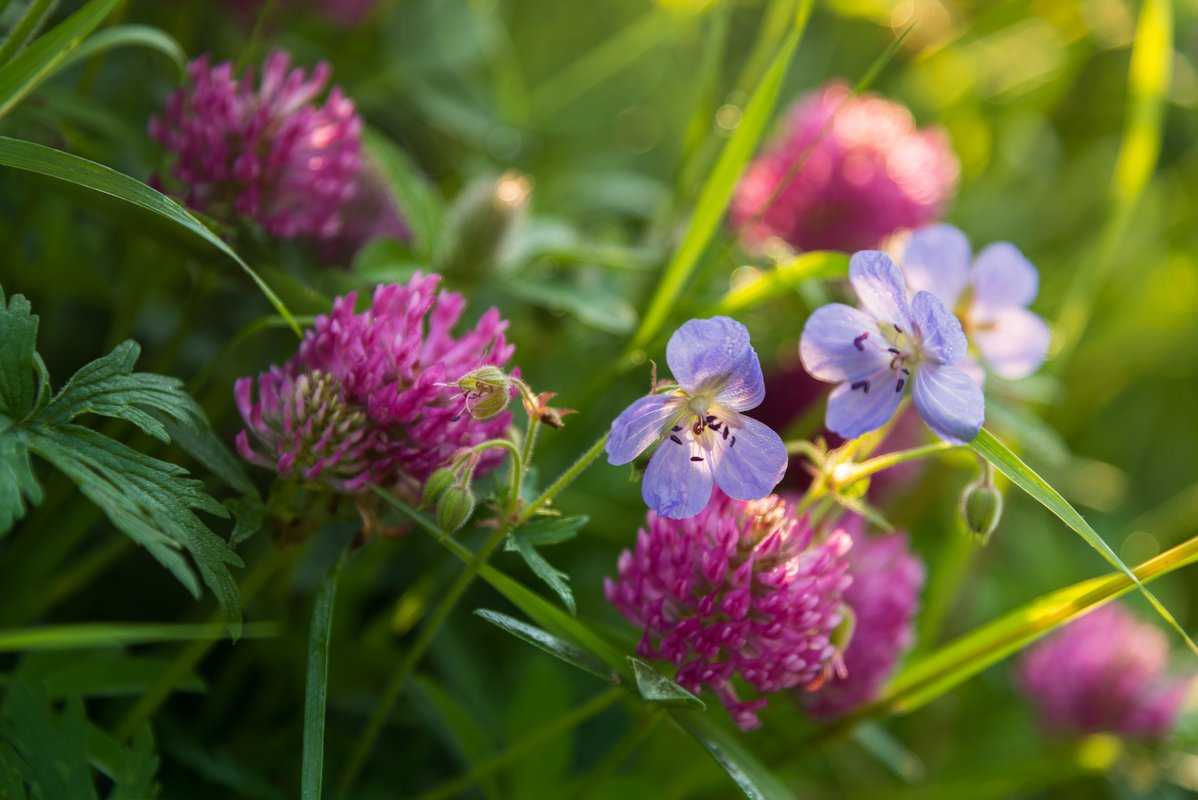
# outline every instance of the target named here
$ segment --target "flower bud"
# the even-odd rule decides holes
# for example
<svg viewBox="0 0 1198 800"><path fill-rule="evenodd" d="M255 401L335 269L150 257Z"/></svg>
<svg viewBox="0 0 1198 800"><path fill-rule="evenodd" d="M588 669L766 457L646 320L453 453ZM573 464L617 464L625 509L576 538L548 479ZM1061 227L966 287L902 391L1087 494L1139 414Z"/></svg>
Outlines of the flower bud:
<svg viewBox="0 0 1198 800"><path fill-rule="evenodd" d="M484 420L495 416L503 411L508 405L510 398L510 380L504 372L493 365L484 365L462 376L456 384L465 394L467 410L475 420Z"/></svg>
<svg viewBox="0 0 1198 800"><path fill-rule="evenodd" d="M452 534L464 526L473 513L475 505L475 499L469 487L464 485L456 484L445 489L437 501L436 508L436 520L439 528L446 534Z"/></svg>
<svg viewBox="0 0 1198 800"><path fill-rule="evenodd" d="M961 515L969 531L979 543L985 545L996 528L1002 516L1003 500L1001 492L991 484L979 481L968 485L963 492L961 502Z"/></svg>
<svg viewBox="0 0 1198 800"><path fill-rule="evenodd" d="M453 470L447 467L443 467L433 472L425 482L419 508L426 509L432 507L446 490L456 481L456 476Z"/></svg>
<svg viewBox="0 0 1198 800"><path fill-rule="evenodd" d="M527 177L510 170L499 177L477 181L466 188L451 207L447 223L447 244L439 267L442 273L477 277L488 272L500 259L503 248L510 232L523 217L531 191L531 183Z"/></svg>

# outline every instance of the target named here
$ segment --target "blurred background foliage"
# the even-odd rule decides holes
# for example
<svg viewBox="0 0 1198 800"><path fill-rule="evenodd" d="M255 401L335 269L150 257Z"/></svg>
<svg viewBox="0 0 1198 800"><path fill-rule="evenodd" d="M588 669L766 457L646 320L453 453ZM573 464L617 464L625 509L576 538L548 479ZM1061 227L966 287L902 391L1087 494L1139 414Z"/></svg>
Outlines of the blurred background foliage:
<svg viewBox="0 0 1198 800"><path fill-rule="evenodd" d="M660 341L626 363L620 359L716 158L776 46L790 3L500 0L381 0L363 25L338 27L308 8L279 8L256 28L253 2L131 0L116 12L121 23L158 27L187 53L254 64L272 47L286 47L302 65L325 59L377 138L428 179L423 205L435 219L476 184L514 169L531 183L527 212L494 254L455 261L447 282L469 295L474 313L494 303L510 320L520 368L532 384L578 410L564 430L543 432L537 469L543 483L571 462L647 384ZM837 76L853 83L914 22L872 89L908 104L921 124L943 125L961 162L960 188L945 217L979 242L1013 240L1041 270L1037 310L1051 321L1062 313L1078 273L1108 262L1080 337L1036 378L1005 394L991 420L1079 508L1127 563L1138 563L1194 534L1198 515L1198 194L1198 1L1175 1L1164 117L1146 120L1160 159L1133 205L1112 181L1133 102L1128 78L1140 4L1126 0L822 0L787 72L783 104ZM41 319L40 353L58 377L132 336L145 348L141 367L185 378L223 437L238 430L230 382L289 356L295 341L284 327L237 335L271 309L237 271L128 216L12 170L0 171L0 285L28 296ZM4 684L37 674L52 698L84 691L87 717L99 728L116 726L183 656L184 682L153 714L154 740L134 740L170 797L293 797L297 789L309 606L331 548L324 539L281 551L262 536L246 546L242 590L247 619L278 622L274 635L200 648L185 643L0 656ZM760 730L741 740L805 797L1182 797L1198 790L1198 727L1152 756L1103 736L1067 744L1042 737L1004 662L917 712L841 737L815 738L796 711L775 703ZM354 797L407 797L434 788L584 704L601 686L471 615L473 608L512 609L482 584L474 586L437 638L372 757ZM956 501L973 470L967 458L930 463L921 480L886 498L885 510L930 566L916 651L923 652L1045 592L1106 571L1096 555L1034 501L1011 491L1002 525L987 548L977 548L959 526ZM0 547L0 628L83 621L203 621L211 615L76 497L67 481L45 477L48 499ZM346 565L333 625L327 763L335 775L419 623L459 568L432 540L417 534L374 542ZM685 735L631 704L616 703L566 733L549 736L488 775L472 797L728 797L734 791L725 774ZM70 66L2 121L2 134L45 142L146 180L163 165L145 124L181 78L180 64L159 49L118 48ZM565 512L590 515L580 537L551 549L553 565L569 574L580 616L631 647L634 636L602 598L602 584L645 513L629 471L596 465L558 499ZM343 269L329 268L302 247L251 239L239 248L299 315L322 312L326 296L406 276L431 261L421 245L373 244ZM795 365L797 336L815 297L796 290L741 315L769 372ZM722 226L669 318L704 315L753 264ZM1191 631L1198 607L1191 580L1176 574L1154 588ZM496 556L499 567L541 590L536 580L512 553ZM70 703L45 725L82 725Z"/></svg>

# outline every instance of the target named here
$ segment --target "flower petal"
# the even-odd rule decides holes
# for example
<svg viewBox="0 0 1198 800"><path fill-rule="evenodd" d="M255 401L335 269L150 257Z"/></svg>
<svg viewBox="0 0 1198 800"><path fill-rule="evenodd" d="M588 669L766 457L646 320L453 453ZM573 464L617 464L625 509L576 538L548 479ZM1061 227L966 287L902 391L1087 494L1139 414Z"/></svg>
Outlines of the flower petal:
<svg viewBox="0 0 1198 800"><path fill-rule="evenodd" d="M989 325L977 331L974 335L975 342L986 362L995 373L1008 380L1015 380L1026 377L1036 371L1045 359L1051 340L1051 332L1046 323L1037 315L1023 308L1009 308L996 313Z"/></svg>
<svg viewBox="0 0 1198 800"><path fill-rule="evenodd" d="M673 377L683 388L692 393L702 389L715 389L730 392L748 401L755 397L757 405L764 395L764 385L756 354L751 345L748 331L745 326L730 318L721 316L708 319L692 319L677 329L667 344L666 357Z"/></svg>
<svg viewBox="0 0 1198 800"><path fill-rule="evenodd" d="M954 441L967 442L975 438L984 421L984 401L981 386L963 370L953 366L925 364L916 371L913 393L915 406L926 423L939 435Z"/></svg>
<svg viewBox="0 0 1198 800"><path fill-rule="evenodd" d="M990 245L983 249L976 258L970 279L974 292L974 314L985 317L1005 308L1026 307L1035 298L1038 288L1038 274L1035 268L1014 245L1006 242L998 242Z"/></svg>
<svg viewBox="0 0 1198 800"><path fill-rule="evenodd" d="M726 377L724 387L717 392L715 399L722 406L738 411L747 411L761 404L765 396L765 384L759 359L754 349L750 347L742 359Z"/></svg>
<svg viewBox="0 0 1198 800"><path fill-rule="evenodd" d="M606 451L609 463L617 466L631 462L662 435L672 415L679 410L683 400L676 396L658 394L642 397L629 406L612 422L610 435L606 444Z"/></svg>
<svg viewBox="0 0 1198 800"><path fill-rule="evenodd" d="M864 312L843 304L835 303L818 308L806 319L800 342L800 358L806 371L817 379L829 382L855 381L871 374L885 366L890 357L886 351L886 343L873 319Z"/></svg>
<svg viewBox="0 0 1198 800"><path fill-rule="evenodd" d="M825 420L826 427L846 439L851 439L882 426L893 416L903 395L901 388L896 390L898 377L890 369L881 369L865 380L867 384L844 382L834 389L829 396Z"/></svg>
<svg viewBox="0 0 1198 800"><path fill-rule="evenodd" d="M779 483L786 472L788 457L786 447L781 438L773 429L758 420L739 414L735 414L724 421L730 428L729 438L720 438L711 452L714 463L714 481L726 495L741 500L754 500L768 495Z"/></svg>
<svg viewBox="0 0 1198 800"><path fill-rule="evenodd" d="M880 251L867 250L854 253L850 260L850 281L865 311L879 321L889 323L904 328L910 325L910 312L906 298L907 290L905 281L901 272L888 255Z"/></svg>
<svg viewBox="0 0 1198 800"><path fill-rule="evenodd" d="M971 249L967 237L956 227L944 223L924 227L914 232L908 240L901 258L901 264L910 292L917 292L923 290L931 292L950 309L954 308L969 279Z"/></svg>
<svg viewBox="0 0 1198 800"><path fill-rule="evenodd" d="M912 313L921 338L922 347L925 355L942 364L954 364L966 355L968 345L960 322L956 316L946 309L940 300L930 292L922 291L916 294L912 302Z"/></svg>
<svg viewBox="0 0 1198 800"><path fill-rule="evenodd" d="M706 452L692 439L688 438L681 446L667 439L653 455L644 474L642 484L642 496L646 504L660 516L675 519L683 519L696 515L707 505L713 487L712 466Z"/></svg>

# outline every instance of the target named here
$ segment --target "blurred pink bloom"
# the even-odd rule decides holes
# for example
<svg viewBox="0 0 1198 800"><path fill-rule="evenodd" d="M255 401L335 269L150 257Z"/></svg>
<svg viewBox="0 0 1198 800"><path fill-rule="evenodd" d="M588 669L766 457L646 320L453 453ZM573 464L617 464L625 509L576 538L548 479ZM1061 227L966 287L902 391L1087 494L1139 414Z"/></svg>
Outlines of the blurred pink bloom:
<svg viewBox="0 0 1198 800"><path fill-rule="evenodd" d="M369 309L355 314L356 293L335 299L331 314L319 316L291 360L256 377L243 377L235 383L235 397L246 427L235 439L241 457L286 476L322 481L342 492L355 492L371 485L418 485L459 450L504 434L512 420L508 411L481 422L466 414L464 393L449 384L483 364L505 365L515 350L503 337L507 324L493 307L473 327L455 338L451 333L466 306L461 294L437 290L440 276L416 274L407 284L379 285ZM489 450L475 474L497 466L503 455Z"/></svg>
<svg viewBox="0 0 1198 800"><path fill-rule="evenodd" d="M308 75L301 69L290 69L290 58L281 51L268 56L256 86L251 69L238 81L228 61L211 67L205 55L190 64L188 84L170 96L163 114L150 119L150 135L175 156L171 175L189 206L224 219L236 214L255 220L274 236L329 239L339 234L343 224L342 210L354 194L361 161L361 122L351 101L334 87L322 106L314 102L329 80L330 67L322 62Z"/></svg>
<svg viewBox="0 0 1198 800"><path fill-rule="evenodd" d="M637 652L644 657L670 661L678 667L676 681L693 692L711 688L743 730L759 725L757 713L768 703L765 696L742 701L732 683L737 676L761 695L818 684L841 665L831 634L842 621L841 598L851 579L846 574L851 539L847 533L836 532L818 544L806 519L797 519L791 504L776 495L753 501L735 501L716 489L708 506L696 516L681 520L668 519L649 512L634 549L620 553L617 578L604 580L607 599L631 622L644 628Z"/></svg>
<svg viewBox="0 0 1198 800"><path fill-rule="evenodd" d="M906 107L875 95L853 97L847 84L834 82L800 100L792 109L782 132L767 151L751 165L740 184L731 209L731 219L746 244L753 248L774 236L801 250L829 249L851 251L879 247L885 237L901 229L918 227L937 219L956 186L959 168L946 134L937 128L919 130ZM779 195L767 208L776 191Z"/></svg>
<svg viewBox="0 0 1198 800"><path fill-rule="evenodd" d="M819 691L802 695L803 704L813 715L823 718L838 717L873 699L901 656L913 644L913 624L925 575L922 562L910 552L906 533L897 533L881 536L865 535L863 521L853 514L845 524L853 540L849 571L853 582L844 595L844 601L855 613L855 624L852 636L843 655L845 675L833 676Z"/></svg>
<svg viewBox="0 0 1198 800"><path fill-rule="evenodd" d="M1138 620L1120 604L1111 603L1083 616L1029 651L1019 666L1019 684L1038 706L1043 725L1052 732L1079 734L1107 732L1148 739L1163 737L1171 730L1180 711L1192 677L1172 678L1167 675L1169 649L1165 634L1156 627Z"/></svg>

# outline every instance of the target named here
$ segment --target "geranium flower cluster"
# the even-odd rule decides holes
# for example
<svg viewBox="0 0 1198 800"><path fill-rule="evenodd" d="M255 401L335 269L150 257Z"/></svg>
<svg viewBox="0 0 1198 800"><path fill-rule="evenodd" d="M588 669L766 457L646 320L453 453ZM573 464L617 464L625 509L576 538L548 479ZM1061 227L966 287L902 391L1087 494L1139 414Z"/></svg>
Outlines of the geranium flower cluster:
<svg viewBox="0 0 1198 800"><path fill-rule="evenodd" d="M171 174L189 207L227 219L237 215L254 220L273 235L284 238L305 237L326 240L337 236L343 226L343 207L354 195L361 163L361 122L351 101L334 86L321 106L315 101L327 84L332 70L323 62L309 73L291 66L288 55L278 51L267 57L257 84L250 69L238 80L230 63L210 64L206 55L189 64L187 85L172 94L163 113L150 119L149 134L174 156Z"/></svg>
<svg viewBox="0 0 1198 800"><path fill-rule="evenodd" d="M370 485L415 487L459 450L505 434L512 417L506 410L482 421L467 413L465 393L453 385L459 378L484 365L504 366L515 351L503 336L507 324L492 307L472 327L456 337L453 332L466 307L462 295L438 290L440 276L417 274L406 284L379 285L368 310L355 312L356 293L335 299L331 313L319 316L291 360L256 377L239 378L234 388L237 404L246 427L235 439L239 453L246 459L285 476L323 482L341 492L357 492ZM476 474L495 466L502 457L496 450L483 454Z"/></svg>
<svg viewBox="0 0 1198 800"><path fill-rule="evenodd" d="M743 730L759 725L758 713L769 702L765 694L819 684L842 667L833 634L845 619L841 604L850 582L847 554L853 543L849 535L838 531L818 543L807 520L796 517L792 504L774 495L750 502L735 500L717 490L701 513L684 520L673 520L649 511L634 548L620 553L617 579L605 581L605 596L628 620L644 629L637 652L644 657L669 661L678 667L676 681L695 693L707 687L717 695ZM742 700L733 681L741 680L760 695Z"/></svg>

